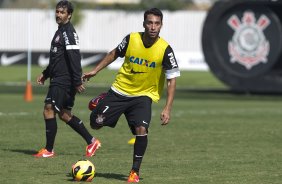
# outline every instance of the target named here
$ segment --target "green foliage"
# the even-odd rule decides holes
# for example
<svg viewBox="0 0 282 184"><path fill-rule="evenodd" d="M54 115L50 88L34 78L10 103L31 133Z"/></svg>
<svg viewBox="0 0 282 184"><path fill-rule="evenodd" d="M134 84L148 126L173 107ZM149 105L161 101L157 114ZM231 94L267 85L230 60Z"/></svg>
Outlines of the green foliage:
<svg viewBox="0 0 282 184"><path fill-rule="evenodd" d="M187 9L193 4L191 0L143 0L138 4L122 4L118 3L108 4L102 4L88 3L84 3L83 5L83 9L114 9L130 11L134 11L138 10L142 11L145 9L147 9L155 7L165 10L169 10L171 11Z"/></svg>
<svg viewBox="0 0 282 184"><path fill-rule="evenodd" d="M89 2L85 2L72 0L70 1L74 4L81 4L79 8L86 9L116 9L130 11L138 10L142 10L153 7L157 7L162 9L169 10L173 11L178 10L188 9L195 8L193 0L141 0L139 4L126 4L116 3L110 4L104 3L96 3L95 1ZM0 8L50 8L55 6L55 4L59 1L55 0L40 0L42 1L34 0L0 0ZM210 0L214 2L218 0Z"/></svg>
<svg viewBox="0 0 282 184"><path fill-rule="evenodd" d="M148 9L154 7L161 9L171 10L172 11L184 9L190 4L188 4L180 0L142 0L139 6L142 9Z"/></svg>
<svg viewBox="0 0 282 184"><path fill-rule="evenodd" d="M74 7L74 11L71 19L72 24L75 26L80 24L84 17L82 13L82 4L77 2L73 3Z"/></svg>

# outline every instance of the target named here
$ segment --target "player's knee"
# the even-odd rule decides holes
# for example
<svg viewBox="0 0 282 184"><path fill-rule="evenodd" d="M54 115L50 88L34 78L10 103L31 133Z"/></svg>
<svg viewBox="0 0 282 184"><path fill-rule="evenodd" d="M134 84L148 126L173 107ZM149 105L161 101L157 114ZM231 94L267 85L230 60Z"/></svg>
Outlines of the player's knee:
<svg viewBox="0 0 282 184"><path fill-rule="evenodd" d="M49 119L54 117L55 115L55 113L51 104L48 104L44 106L43 114L45 119Z"/></svg>
<svg viewBox="0 0 282 184"><path fill-rule="evenodd" d="M90 116L90 125L92 129L96 129L97 130L103 127L103 122L105 118L97 116L97 114L92 111L91 115Z"/></svg>
<svg viewBox="0 0 282 184"><path fill-rule="evenodd" d="M60 119L61 120L65 122L67 122L71 119L67 117L63 114L59 114L58 116Z"/></svg>
<svg viewBox="0 0 282 184"><path fill-rule="evenodd" d="M148 132L147 128L143 126L138 126L134 128L134 134L137 135L146 135Z"/></svg>
<svg viewBox="0 0 282 184"><path fill-rule="evenodd" d="M61 120L67 123L68 122L71 120L72 116L72 115L63 111L58 114L58 115Z"/></svg>
<svg viewBox="0 0 282 184"><path fill-rule="evenodd" d="M136 136L137 135L143 135L147 134L147 130L146 127L142 126L137 126L139 127L135 127Z"/></svg>
<svg viewBox="0 0 282 184"><path fill-rule="evenodd" d="M97 130L103 127L103 123L97 123L96 119L91 116L90 120L90 124L91 128Z"/></svg>

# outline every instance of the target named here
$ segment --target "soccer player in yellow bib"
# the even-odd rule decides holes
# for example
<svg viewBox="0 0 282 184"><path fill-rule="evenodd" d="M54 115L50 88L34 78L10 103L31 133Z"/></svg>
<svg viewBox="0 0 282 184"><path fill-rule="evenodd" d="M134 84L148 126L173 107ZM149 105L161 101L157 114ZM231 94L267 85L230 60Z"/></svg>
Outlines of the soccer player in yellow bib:
<svg viewBox="0 0 282 184"><path fill-rule="evenodd" d="M163 13L157 8L148 9L144 14L144 20L143 25L145 32L139 32L131 33L125 37L119 45L111 51L89 72L84 73L83 80L88 80L114 61L119 57L124 57L124 61L116 76L116 78L106 96L100 100L97 106L92 112L90 116L90 124L93 129L98 129L104 126L115 127L120 116L124 113L132 133L136 136L136 140L134 144L133 163L127 182L139 182L139 171L141 163L147 147L148 139L147 137L149 125L151 120L151 111L152 101L158 102L161 96L165 80L167 85L167 96L166 103L160 115L161 125L168 125L176 87L176 77L180 76L179 68L172 49L170 45L165 40L159 36L163 21Z"/></svg>

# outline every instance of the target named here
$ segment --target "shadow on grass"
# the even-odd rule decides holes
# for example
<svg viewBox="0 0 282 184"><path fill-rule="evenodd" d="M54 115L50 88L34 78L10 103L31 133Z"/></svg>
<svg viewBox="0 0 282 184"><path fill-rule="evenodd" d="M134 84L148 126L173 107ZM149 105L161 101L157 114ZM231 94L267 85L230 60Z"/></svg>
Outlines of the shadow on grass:
<svg viewBox="0 0 282 184"><path fill-rule="evenodd" d="M94 179L99 177L102 178L109 179L113 179L122 181L126 181L128 176L127 175L112 173L95 173L95 175ZM69 173L65 176L69 177L68 181L74 181L72 177L72 175L73 174ZM140 180L142 180L141 178Z"/></svg>
<svg viewBox="0 0 282 184"><path fill-rule="evenodd" d="M7 151L21 153L28 155L31 155L36 153L39 152L34 150L30 150L16 149L4 149L2 150Z"/></svg>
<svg viewBox="0 0 282 184"><path fill-rule="evenodd" d="M100 177L108 179L114 179L123 181L127 180L128 175L127 177L127 175L112 173L97 173L96 172L95 177Z"/></svg>
<svg viewBox="0 0 282 184"><path fill-rule="evenodd" d="M73 178L71 173L67 173L66 175L69 179L66 180L68 181L75 182L75 180Z"/></svg>
<svg viewBox="0 0 282 184"><path fill-rule="evenodd" d="M32 155L37 153L39 151L37 150L27 150L13 149L3 149L3 151L7 151L12 152L20 153L28 155ZM60 155L65 156L70 155L74 155L76 156L80 154L72 153L60 153Z"/></svg>

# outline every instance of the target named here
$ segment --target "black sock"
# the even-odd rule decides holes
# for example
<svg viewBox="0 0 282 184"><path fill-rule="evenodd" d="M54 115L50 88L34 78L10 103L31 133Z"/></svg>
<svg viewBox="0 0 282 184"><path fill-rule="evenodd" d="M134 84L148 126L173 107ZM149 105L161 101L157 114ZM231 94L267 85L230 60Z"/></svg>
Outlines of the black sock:
<svg viewBox="0 0 282 184"><path fill-rule="evenodd" d="M139 173L139 171L143 157L145 153L147 146L148 142L147 135L143 136L138 136L137 134L134 146L134 150L133 161L132 169L138 173Z"/></svg>
<svg viewBox="0 0 282 184"><path fill-rule="evenodd" d="M86 128L81 120L75 116L72 117L72 118L67 124L74 130L84 138L88 145L92 143L92 138L93 138Z"/></svg>
<svg viewBox="0 0 282 184"><path fill-rule="evenodd" d="M53 150L55 139L57 131L57 125L56 118L52 118L50 119L45 119L46 135L46 147L45 147L50 153Z"/></svg>

